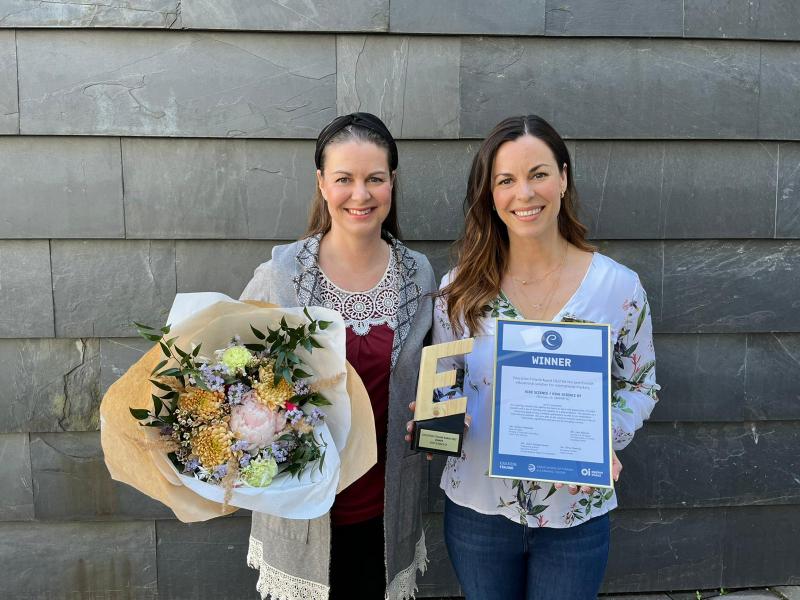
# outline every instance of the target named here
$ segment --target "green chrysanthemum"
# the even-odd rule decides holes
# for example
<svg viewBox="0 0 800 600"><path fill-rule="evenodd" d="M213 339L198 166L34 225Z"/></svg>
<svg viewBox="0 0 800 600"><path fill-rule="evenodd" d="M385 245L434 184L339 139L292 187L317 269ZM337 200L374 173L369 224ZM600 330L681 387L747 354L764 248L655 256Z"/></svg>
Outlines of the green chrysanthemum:
<svg viewBox="0 0 800 600"><path fill-rule="evenodd" d="M239 472L242 480L249 485L255 487L267 487L272 481L277 472L278 468L276 461L271 458L258 458L253 460Z"/></svg>
<svg viewBox="0 0 800 600"><path fill-rule="evenodd" d="M247 348L240 346L234 346L225 350L222 356L222 362L228 367L231 372L242 372L253 356Z"/></svg>

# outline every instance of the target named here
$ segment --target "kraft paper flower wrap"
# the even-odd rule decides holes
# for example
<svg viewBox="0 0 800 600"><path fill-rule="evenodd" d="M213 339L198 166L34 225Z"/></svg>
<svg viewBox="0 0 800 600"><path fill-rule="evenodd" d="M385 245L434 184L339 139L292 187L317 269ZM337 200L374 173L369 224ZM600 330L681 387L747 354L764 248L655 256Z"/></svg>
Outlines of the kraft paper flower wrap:
<svg viewBox="0 0 800 600"><path fill-rule="evenodd" d="M158 429L142 426L131 415L130 408L154 409L151 394L159 392L150 382L152 369L164 359L158 343L126 372L107 392L100 407L101 438L106 464L113 479L124 482L170 507L179 520L186 522L202 521L233 512L240 507L288 518L314 518L326 513L332 504L335 494L366 473L377 461L374 422L370 402L361 380L345 359L345 326L338 313L319 307L308 307L311 318L332 322L330 326L314 336L321 346L309 353L299 348L297 353L313 375L313 381L332 380L322 393L331 405L322 407L326 420L313 431L326 445L322 467L307 468L297 477L285 472L277 475L267 487L233 487L226 504L224 487L180 473L169 459ZM240 335L244 344L261 342L251 330L251 325L263 331L277 327L283 317L290 327L309 322L302 308L278 308L264 303L236 301L217 293L178 294L168 319L171 326L170 337L178 338L174 344L187 352L200 343L202 355L225 347L234 335Z"/></svg>

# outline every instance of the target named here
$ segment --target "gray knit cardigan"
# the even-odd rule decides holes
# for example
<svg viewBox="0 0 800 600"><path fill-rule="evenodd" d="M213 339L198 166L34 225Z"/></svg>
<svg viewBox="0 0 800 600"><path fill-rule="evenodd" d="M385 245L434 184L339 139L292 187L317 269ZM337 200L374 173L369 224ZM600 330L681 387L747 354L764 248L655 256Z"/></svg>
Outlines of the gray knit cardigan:
<svg viewBox="0 0 800 600"><path fill-rule="evenodd" d="M421 349L432 322L432 293L437 290L432 268L424 255L411 250L395 239L389 239L390 247L401 270L397 323L392 347L384 508L385 559L388 600L401 600L415 597L417 569L424 573L427 560L421 517L421 488L425 471L423 455L412 452L404 440L405 424L411 416L407 406L415 396ZM313 520L284 519L255 512L253 516L247 564L260 571L258 590L263 598L269 597L273 600L327 600L329 591L330 527L328 514ZM259 265L240 298L269 302L285 307L321 304L318 294L319 269L318 262L320 236L313 236L291 244L274 247L271 261ZM353 556L353 586L358 589L358 556Z"/></svg>

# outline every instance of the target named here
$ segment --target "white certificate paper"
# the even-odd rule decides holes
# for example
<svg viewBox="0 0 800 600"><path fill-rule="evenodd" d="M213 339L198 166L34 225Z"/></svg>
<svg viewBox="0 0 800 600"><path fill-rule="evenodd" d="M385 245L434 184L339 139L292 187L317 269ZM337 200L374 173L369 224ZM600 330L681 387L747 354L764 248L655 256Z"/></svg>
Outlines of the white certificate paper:
<svg viewBox="0 0 800 600"><path fill-rule="evenodd" d="M610 370L609 329L607 325L498 320L493 411L493 432L490 476L572 483L611 488L610 405Z"/></svg>

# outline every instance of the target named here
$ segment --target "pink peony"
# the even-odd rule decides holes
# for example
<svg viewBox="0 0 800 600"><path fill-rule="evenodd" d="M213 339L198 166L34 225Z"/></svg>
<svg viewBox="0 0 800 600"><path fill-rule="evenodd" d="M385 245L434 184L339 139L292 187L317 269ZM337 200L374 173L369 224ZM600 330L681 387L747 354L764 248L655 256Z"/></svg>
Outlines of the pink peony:
<svg viewBox="0 0 800 600"><path fill-rule="evenodd" d="M249 444L248 451L253 452L269 445L286 425L286 419L284 415L270 410L265 406L251 398L246 398L241 404L233 406L231 410L230 428L234 433L237 439L245 441Z"/></svg>

